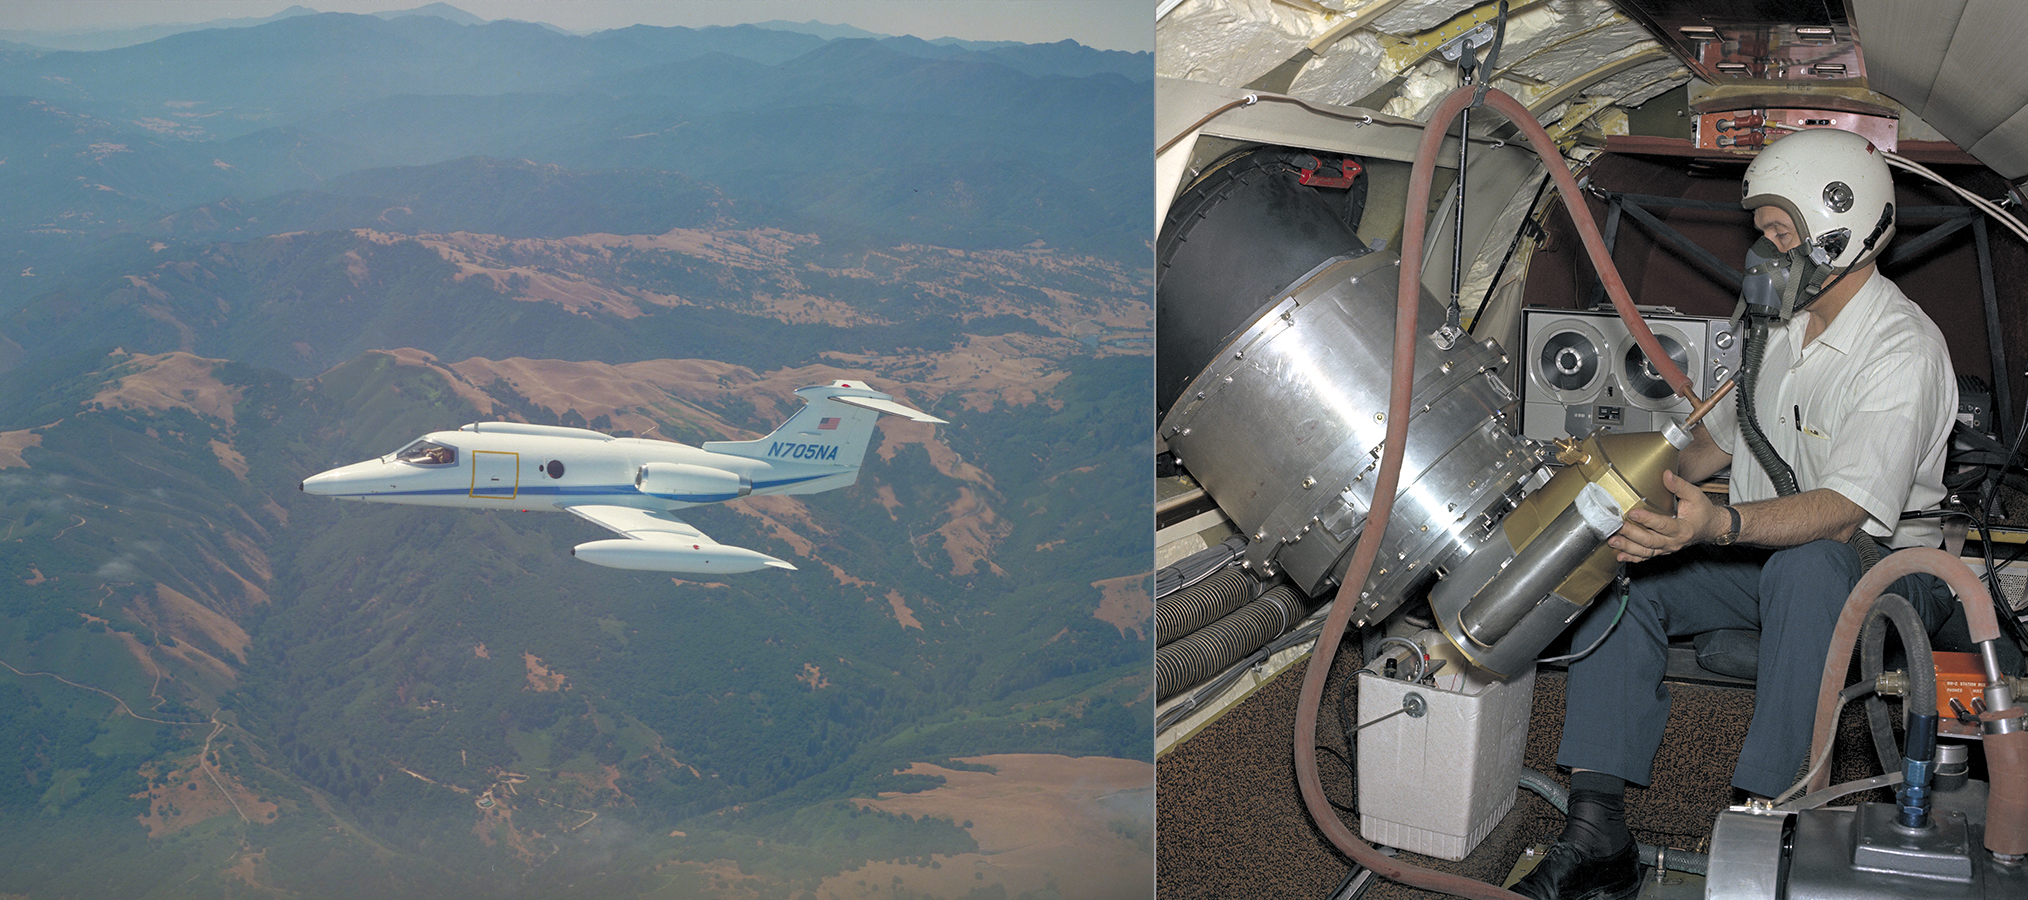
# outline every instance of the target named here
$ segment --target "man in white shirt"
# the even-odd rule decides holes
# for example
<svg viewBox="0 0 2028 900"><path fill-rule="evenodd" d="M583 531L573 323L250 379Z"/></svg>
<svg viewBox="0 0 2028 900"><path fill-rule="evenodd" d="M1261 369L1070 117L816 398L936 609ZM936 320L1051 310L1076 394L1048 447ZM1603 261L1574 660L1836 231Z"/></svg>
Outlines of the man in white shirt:
<svg viewBox="0 0 2028 900"><path fill-rule="evenodd" d="M1624 614L1613 626L1619 603L1601 602L1577 628L1572 645L1583 646L1612 628L1594 654L1571 664L1559 764L1572 770L1572 795L1564 833L1516 892L1542 900L1618 900L1638 893L1638 866L1624 816L1625 784L1647 784L1670 708L1663 677L1668 639L1722 629L1759 630L1755 712L1735 770L1733 787L1758 797L1774 797L1801 776L1828 643L1844 601L1861 573L1860 554L1849 541L1863 531L1885 552L1902 547L1939 546L1940 532L1933 520L1900 518L1903 511L1930 509L1944 496L1943 463L1957 404L1956 380L1941 332L1892 282L1877 273L1874 260L1893 233L1893 187L1886 163L1869 141L1848 132L1819 129L1784 136L1759 155L1747 170L1743 203L1764 239L1755 250L1778 263L1789 287L1748 352L1762 356L1755 380L1740 373L1742 404L1751 393L1751 418L1723 403L1696 432L1665 483L1678 499L1674 517L1636 511L1609 543L1629 566L1632 587ZM1891 590L1909 598L1932 629L1946 617L1949 594L1940 581L1925 575L1900 580ZM1732 505L1713 503L1695 484L1729 467Z"/></svg>

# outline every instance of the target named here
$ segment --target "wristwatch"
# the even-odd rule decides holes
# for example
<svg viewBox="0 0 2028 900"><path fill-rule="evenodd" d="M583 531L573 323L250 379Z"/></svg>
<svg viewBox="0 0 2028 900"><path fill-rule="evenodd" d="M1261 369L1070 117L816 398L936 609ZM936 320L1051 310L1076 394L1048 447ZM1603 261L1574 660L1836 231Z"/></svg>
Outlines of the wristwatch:
<svg viewBox="0 0 2028 900"><path fill-rule="evenodd" d="M1741 533L1742 521L1741 515L1735 507L1728 504L1722 506L1730 516L1730 529L1713 540L1713 544L1721 546L1733 545L1738 539Z"/></svg>

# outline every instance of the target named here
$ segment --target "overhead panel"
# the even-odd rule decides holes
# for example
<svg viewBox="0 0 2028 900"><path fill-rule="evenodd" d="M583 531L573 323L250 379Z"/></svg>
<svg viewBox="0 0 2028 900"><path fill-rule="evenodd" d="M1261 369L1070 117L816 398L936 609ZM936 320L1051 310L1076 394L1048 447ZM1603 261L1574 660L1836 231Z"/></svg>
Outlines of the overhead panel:
<svg viewBox="0 0 2028 900"><path fill-rule="evenodd" d="M1615 0L1616 6L1646 26L1704 80L1720 90L1765 85L1771 90L1861 86L1893 101L2006 178L2028 177L2028 69L2018 65L2018 35L2028 31L2028 4L2015 0ZM1822 108L1872 113L1846 104Z"/></svg>
<svg viewBox="0 0 2028 900"><path fill-rule="evenodd" d="M1617 5L1633 19L1643 23L1702 79L1713 84L1766 80L1801 82L1855 82L1865 76L1865 67L1852 26L1838 0L1616 0Z"/></svg>

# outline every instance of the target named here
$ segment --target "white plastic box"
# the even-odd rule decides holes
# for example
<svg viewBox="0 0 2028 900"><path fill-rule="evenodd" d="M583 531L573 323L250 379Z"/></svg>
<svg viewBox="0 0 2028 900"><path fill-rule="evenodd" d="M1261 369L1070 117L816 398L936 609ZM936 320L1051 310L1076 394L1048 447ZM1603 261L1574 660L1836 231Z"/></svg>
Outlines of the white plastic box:
<svg viewBox="0 0 2028 900"><path fill-rule="evenodd" d="M1404 713L1374 724L1355 734L1361 834L1369 841L1440 859L1461 861L1490 833L1515 802L1527 739L1535 674L1533 669L1504 683L1479 670L1464 674L1439 672L1434 688L1361 671L1358 676L1358 719L1365 724L1402 708L1405 694L1419 694L1426 707L1420 718Z"/></svg>

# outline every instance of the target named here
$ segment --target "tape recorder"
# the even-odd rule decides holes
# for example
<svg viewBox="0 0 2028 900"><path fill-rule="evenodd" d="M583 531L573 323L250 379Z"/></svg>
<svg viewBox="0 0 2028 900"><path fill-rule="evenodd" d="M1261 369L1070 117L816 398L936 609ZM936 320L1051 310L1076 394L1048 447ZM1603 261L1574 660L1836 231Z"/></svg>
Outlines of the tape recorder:
<svg viewBox="0 0 2028 900"><path fill-rule="evenodd" d="M1658 431L1666 420L1681 423L1690 413L1690 403L1675 395L1614 312L1527 308L1523 312L1523 435L1535 439L1582 437L1601 427L1610 432ZM1666 352L1684 370L1698 396L1705 396L1739 365L1741 341L1728 319L1675 315L1672 309L1643 308L1643 317Z"/></svg>

